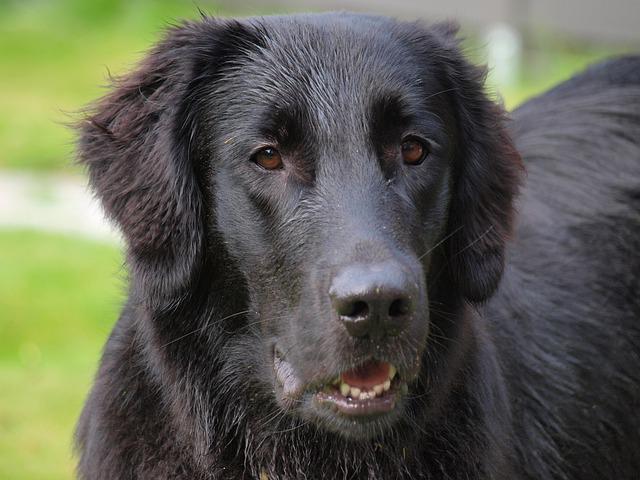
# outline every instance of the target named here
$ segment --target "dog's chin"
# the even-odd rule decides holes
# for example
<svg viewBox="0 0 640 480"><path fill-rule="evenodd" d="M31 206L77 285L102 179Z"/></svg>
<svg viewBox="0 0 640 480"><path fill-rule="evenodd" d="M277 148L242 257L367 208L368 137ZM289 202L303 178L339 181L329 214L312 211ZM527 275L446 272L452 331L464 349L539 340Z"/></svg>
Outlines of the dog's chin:
<svg viewBox="0 0 640 480"><path fill-rule="evenodd" d="M276 384L276 396L281 406L291 414L298 416L305 422L352 439L363 439L377 436L394 427L403 415L405 398L408 391L407 375L403 375L392 363L372 358L353 368L327 376L312 382L303 382L296 376L294 367L276 351L274 358L274 368Z"/></svg>
<svg viewBox="0 0 640 480"><path fill-rule="evenodd" d="M402 416L404 395L399 387L394 386L390 391L386 393L384 398L364 401L354 401L335 392L328 393L322 392L306 394L303 398L302 413L303 417L324 429L341 435L346 438L355 439L365 439L380 436L394 427Z"/></svg>

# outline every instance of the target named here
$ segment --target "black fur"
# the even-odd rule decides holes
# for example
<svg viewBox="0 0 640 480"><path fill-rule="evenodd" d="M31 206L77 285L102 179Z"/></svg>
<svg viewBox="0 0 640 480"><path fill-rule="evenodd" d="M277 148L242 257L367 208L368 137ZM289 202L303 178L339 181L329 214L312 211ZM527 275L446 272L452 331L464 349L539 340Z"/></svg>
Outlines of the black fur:
<svg viewBox="0 0 640 480"><path fill-rule="evenodd" d="M79 155L108 214L121 228L126 240L131 282L129 298L105 348L102 363L78 426L79 476L86 479L143 478L287 478L568 479L637 478L640 467L640 300L640 57L629 57L601 64L517 109L511 121L483 92L484 73L462 57L451 25L430 26L350 13L232 20L209 19L174 27L134 72L115 83L114 90L99 102L80 127ZM332 277L345 265L373 261L395 261L413 275L420 291L417 309L403 335L375 342L350 338L332 310L327 294ZM392 413L375 420L358 423L314 404L314 387L373 356L395 364L410 390ZM399 141L407 133L428 139L431 153L420 166L408 166L399 161ZM284 352L300 388L297 395L287 394L274 375L274 350ZM278 145L285 169L267 172L251 162L252 154L264 144ZM514 201L524 174L520 154L528 170L514 232Z"/></svg>

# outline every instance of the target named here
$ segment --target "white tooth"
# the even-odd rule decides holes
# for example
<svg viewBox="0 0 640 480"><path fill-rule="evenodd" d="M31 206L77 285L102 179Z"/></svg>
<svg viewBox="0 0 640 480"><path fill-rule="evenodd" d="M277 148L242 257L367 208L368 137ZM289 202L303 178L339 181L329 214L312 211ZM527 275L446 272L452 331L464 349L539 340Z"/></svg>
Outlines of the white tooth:
<svg viewBox="0 0 640 480"><path fill-rule="evenodd" d="M348 396L350 390L350 386L349 385L345 383L341 383L340 387L340 391L343 396Z"/></svg>
<svg viewBox="0 0 640 480"><path fill-rule="evenodd" d="M384 390L384 385L382 384L378 384L380 385L375 385L373 388L375 395L381 395Z"/></svg>
<svg viewBox="0 0 640 480"><path fill-rule="evenodd" d="M388 391L390 388L391 382L389 379L385 381L383 385L383 389L384 391Z"/></svg>
<svg viewBox="0 0 640 480"><path fill-rule="evenodd" d="M361 390L359 388L355 387L351 387L350 389L351 395L352 398L357 399L360 397Z"/></svg>
<svg viewBox="0 0 640 480"><path fill-rule="evenodd" d="M390 365L389 372L389 379L393 379L395 376L397 372L397 371L395 367L396 366Z"/></svg>

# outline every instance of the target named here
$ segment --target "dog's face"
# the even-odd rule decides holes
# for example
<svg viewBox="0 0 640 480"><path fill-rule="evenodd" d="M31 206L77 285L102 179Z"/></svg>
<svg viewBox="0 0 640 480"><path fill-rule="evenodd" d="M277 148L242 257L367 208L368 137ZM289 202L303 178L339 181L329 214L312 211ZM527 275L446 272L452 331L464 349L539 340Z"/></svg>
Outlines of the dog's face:
<svg viewBox="0 0 640 480"><path fill-rule="evenodd" d="M405 413L407 393L429 366L422 363L429 336L434 292L449 302L482 300L492 293L501 275L504 238L509 229L511 201L519 169L518 160L502 130L499 110L483 96L477 72L460 58L450 32L441 26L429 32L415 25L368 17L322 16L271 18L224 24L209 21L177 30L117 92L118 99L108 98L86 128L82 152L108 212L121 224L128 241L134 278L149 299L175 299L207 276L237 277L248 314L236 334L254 337L251 373L284 412L350 437L371 436L391 426ZM207 271L221 248L230 261L214 272ZM103 147L115 138L120 148L107 158ZM137 166L121 162L123 157L131 157ZM114 196L114 184L125 190Z"/></svg>
<svg viewBox="0 0 640 480"><path fill-rule="evenodd" d="M390 419L400 411L403 388L416 377L429 326L426 280L431 250L445 230L450 193L451 155L449 141L456 131L440 94L446 87L426 72L416 55L370 30L347 23L334 25L334 33L307 24L291 23L284 29L273 28L263 39L263 46L237 60L232 70L224 73L204 109L206 129L212 135L203 142L207 157L214 159L209 179L215 199L217 228L249 284L251 309L258 313L269 367L267 377L282 405L307 417L329 419L326 424L350 434L364 425Z"/></svg>

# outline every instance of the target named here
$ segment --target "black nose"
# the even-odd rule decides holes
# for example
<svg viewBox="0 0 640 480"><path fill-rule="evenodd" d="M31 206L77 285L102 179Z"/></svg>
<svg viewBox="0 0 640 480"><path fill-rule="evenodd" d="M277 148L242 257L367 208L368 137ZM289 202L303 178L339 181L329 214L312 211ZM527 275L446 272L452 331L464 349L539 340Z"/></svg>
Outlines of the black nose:
<svg viewBox="0 0 640 480"><path fill-rule="evenodd" d="M419 286L410 273L397 262L389 261L381 263L352 265L343 269L334 278L329 291L333 306L351 336L362 337L379 338L398 335L406 328L415 310L419 292Z"/></svg>

